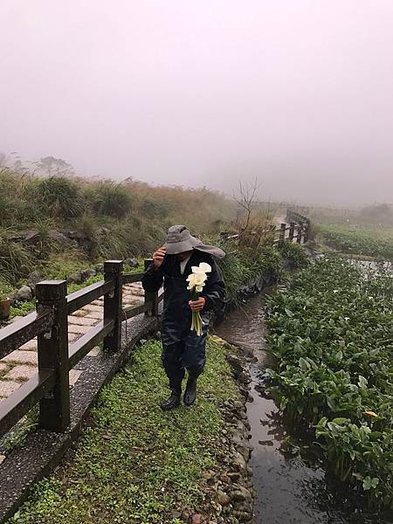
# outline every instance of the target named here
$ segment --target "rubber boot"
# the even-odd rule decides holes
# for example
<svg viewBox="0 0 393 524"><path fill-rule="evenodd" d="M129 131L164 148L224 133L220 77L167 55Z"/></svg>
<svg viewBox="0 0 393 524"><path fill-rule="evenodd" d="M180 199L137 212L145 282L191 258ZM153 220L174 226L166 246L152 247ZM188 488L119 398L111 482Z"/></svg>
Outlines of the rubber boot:
<svg viewBox="0 0 393 524"><path fill-rule="evenodd" d="M189 375L184 396L184 403L186 406L190 406L195 402L197 393L197 381L198 375L194 375L190 374Z"/></svg>
<svg viewBox="0 0 393 524"><path fill-rule="evenodd" d="M160 404L161 409L165 411L168 411L176 408L180 405L181 393L181 388L173 388L169 397L164 401Z"/></svg>

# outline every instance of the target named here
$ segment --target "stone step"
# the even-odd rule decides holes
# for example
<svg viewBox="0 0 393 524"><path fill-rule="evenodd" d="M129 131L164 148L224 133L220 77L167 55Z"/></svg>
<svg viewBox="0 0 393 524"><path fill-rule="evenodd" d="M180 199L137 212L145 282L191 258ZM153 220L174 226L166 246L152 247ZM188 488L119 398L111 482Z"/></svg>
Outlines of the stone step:
<svg viewBox="0 0 393 524"><path fill-rule="evenodd" d="M12 381L0 381L0 397L2 397L2 400L8 397L9 396L21 386L21 383L16 382Z"/></svg>
<svg viewBox="0 0 393 524"><path fill-rule="evenodd" d="M91 326L92 326L98 322L96 321L98 320L87 317L82 317L71 315L72 316L68 316L68 324L70 325Z"/></svg>
<svg viewBox="0 0 393 524"><path fill-rule="evenodd" d="M69 324L68 327L68 331L69 333L78 334L84 334L88 332L90 330L91 326L87 325Z"/></svg>
<svg viewBox="0 0 393 524"><path fill-rule="evenodd" d="M31 378L37 371L37 367L31 365L24 364L20 365L17 365L14 367L6 374L0 380L8 379L6 380L11 380L19 382L24 382Z"/></svg>
<svg viewBox="0 0 393 524"><path fill-rule="evenodd" d="M91 312L102 312L103 310L103 306L94 305L90 305L84 306L83 310L87 311L87 315L88 314Z"/></svg>
<svg viewBox="0 0 393 524"><path fill-rule="evenodd" d="M37 353L32 351L14 350L1 360L2 362L11 363L23 364L27 364L37 366L38 360Z"/></svg>
<svg viewBox="0 0 393 524"><path fill-rule="evenodd" d="M86 317L97 320L102 320L103 318L103 308L101 308L101 311L93 311L87 312Z"/></svg>

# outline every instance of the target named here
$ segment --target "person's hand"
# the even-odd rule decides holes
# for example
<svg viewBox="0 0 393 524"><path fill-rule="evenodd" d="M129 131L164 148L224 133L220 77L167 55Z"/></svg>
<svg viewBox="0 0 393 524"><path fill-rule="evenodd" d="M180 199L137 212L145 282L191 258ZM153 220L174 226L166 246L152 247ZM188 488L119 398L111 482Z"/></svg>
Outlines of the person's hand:
<svg viewBox="0 0 393 524"><path fill-rule="evenodd" d="M156 269L156 270L160 268L163 262L164 258L166 254L166 249L165 247L161 247L154 252L153 257L153 261L154 269Z"/></svg>
<svg viewBox="0 0 393 524"><path fill-rule="evenodd" d="M189 305L192 311L194 312L198 312L202 311L205 306L206 302L206 299L203 297L199 297L198 299L193 301L191 300L189 301Z"/></svg>

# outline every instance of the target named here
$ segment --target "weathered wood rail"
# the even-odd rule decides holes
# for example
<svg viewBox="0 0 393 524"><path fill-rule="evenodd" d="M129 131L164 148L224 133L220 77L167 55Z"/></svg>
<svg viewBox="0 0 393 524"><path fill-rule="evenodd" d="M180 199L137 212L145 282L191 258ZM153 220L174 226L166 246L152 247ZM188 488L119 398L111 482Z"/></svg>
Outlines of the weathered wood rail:
<svg viewBox="0 0 393 524"><path fill-rule="evenodd" d="M143 273L123 273L123 262L119 260L111 260L104 263L104 280L80 290L67 296L67 281L43 281L37 284L36 289L37 306L36 311L0 330L0 359L37 336L38 358L38 371L32 377L0 404L0 437L7 433L34 405L39 404L39 428L57 432L64 432L70 424L70 399L69 376L70 370L96 346L102 342L104 351L115 352L121 348L121 327L122 321L143 313L150 316L157 316L159 300L158 293L146 293L144 302L141 306L122 308L122 286L128 283L141 281ZM75 342L68 344L68 315L104 296L104 308L103 319ZM152 261L146 259L145 267Z"/></svg>
<svg viewBox="0 0 393 524"><path fill-rule="evenodd" d="M273 245L278 245L284 243L285 241L294 242L301 244L306 243L309 239L310 228L311 224L310 219L294 211L287 209L286 222L281 222L279 228L274 225L260 230L250 231L247 233L256 237L271 236L271 241ZM228 240L241 240L242 234L238 234L222 233L221 236Z"/></svg>
<svg viewBox="0 0 393 524"><path fill-rule="evenodd" d="M285 241L294 242L301 244L305 243L309 240L310 220L306 217L288 208L285 220L287 222L281 222L279 228L274 228L273 245L281 244L285 242Z"/></svg>
<svg viewBox="0 0 393 524"><path fill-rule="evenodd" d="M278 234L278 238L274 238L273 245L282 244L286 241L295 242L301 244L307 243L309 239L309 234L310 222L303 222L297 223L292 220L289 224L285 223L280 223L280 228L275 230Z"/></svg>

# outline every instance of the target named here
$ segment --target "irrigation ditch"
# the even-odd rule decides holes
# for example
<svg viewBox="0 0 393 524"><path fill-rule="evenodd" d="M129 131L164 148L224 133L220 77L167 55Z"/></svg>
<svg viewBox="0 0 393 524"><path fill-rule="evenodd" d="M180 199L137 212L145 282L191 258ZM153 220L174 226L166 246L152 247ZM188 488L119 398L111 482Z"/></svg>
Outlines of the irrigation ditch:
<svg viewBox="0 0 393 524"><path fill-rule="evenodd" d="M249 431L248 437L251 451L249 464L253 474L254 504L254 523L259 524L392 524L393 516L390 510L379 511L367 506L364 499L360 498L344 483L340 482L328 467L322 455L320 445L310 432L302 430L283 414L276 402L268 393L270 377L266 370L277 366L266 342L267 329L265 319L265 308L269 295L275 292L275 279L262 279L257 283L253 283L249 288L249 298L240 309L232 310L224 320L215 326L215 333L230 344L238 348L238 353L248 391L246 408ZM379 266L368 261L359 263L366 271ZM357 266L360 261L353 261Z"/></svg>

